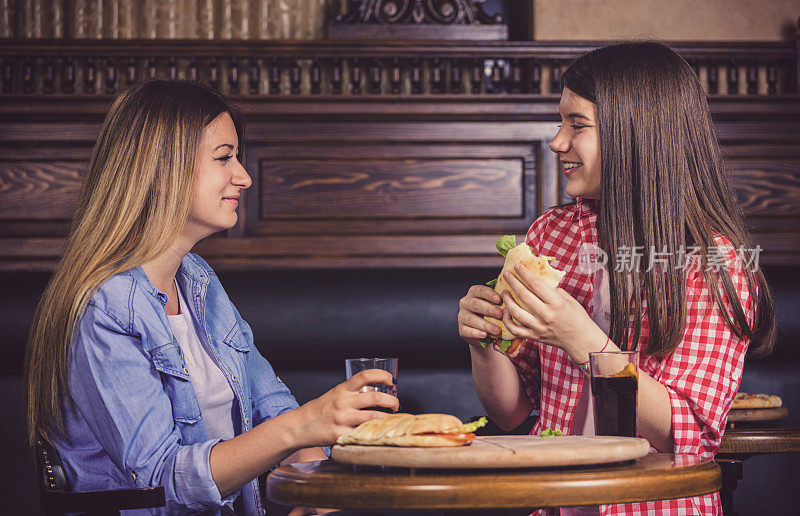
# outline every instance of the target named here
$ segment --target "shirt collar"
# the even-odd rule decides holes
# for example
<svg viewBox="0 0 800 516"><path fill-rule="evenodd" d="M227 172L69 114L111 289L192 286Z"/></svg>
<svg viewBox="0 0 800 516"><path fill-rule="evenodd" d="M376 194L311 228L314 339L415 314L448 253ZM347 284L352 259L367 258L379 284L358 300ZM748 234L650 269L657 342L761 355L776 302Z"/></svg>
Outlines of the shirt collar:
<svg viewBox="0 0 800 516"><path fill-rule="evenodd" d="M210 271L206 266L196 259L191 253L187 253L182 259L178 270L181 274L176 277L182 289L187 287L184 283L184 278L203 284L208 284ZM159 290L149 279L141 266L138 266L128 271L131 276L144 287L147 292L160 301L162 305L166 305L168 298L167 294Z"/></svg>
<svg viewBox="0 0 800 516"><path fill-rule="evenodd" d="M583 219L598 215L598 201L595 199L591 199L577 198L576 205L574 213L574 217Z"/></svg>

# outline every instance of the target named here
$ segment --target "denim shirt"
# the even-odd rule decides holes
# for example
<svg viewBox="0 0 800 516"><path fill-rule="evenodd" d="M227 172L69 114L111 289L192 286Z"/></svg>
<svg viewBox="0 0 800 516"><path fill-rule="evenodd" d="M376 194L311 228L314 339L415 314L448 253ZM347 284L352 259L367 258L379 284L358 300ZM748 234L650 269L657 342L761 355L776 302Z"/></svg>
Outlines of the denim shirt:
<svg viewBox="0 0 800 516"><path fill-rule="evenodd" d="M179 346L171 330L165 310L168 296L154 287L140 267L113 276L95 292L76 328L68 358L68 377L72 404L65 403L65 432L53 438L74 491L81 491L164 486L167 504L165 508L122 512L126 514L221 514L222 507L240 496L247 515L261 516L263 512L256 479L232 495L222 498L212 478L209 460L211 448L221 440L208 438L196 395ZM176 277L198 328L198 336L211 351L235 394L232 417L237 436L268 419L297 407L298 403L254 345L251 329L230 301L215 273L199 256L189 253L183 259Z"/></svg>

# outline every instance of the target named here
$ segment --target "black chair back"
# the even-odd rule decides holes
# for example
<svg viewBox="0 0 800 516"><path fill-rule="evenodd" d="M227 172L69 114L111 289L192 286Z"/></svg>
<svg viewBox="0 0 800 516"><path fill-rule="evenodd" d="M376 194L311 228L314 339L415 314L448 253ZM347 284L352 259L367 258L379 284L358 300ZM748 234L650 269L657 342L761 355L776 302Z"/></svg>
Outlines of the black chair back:
<svg viewBox="0 0 800 516"><path fill-rule="evenodd" d="M44 439L38 439L36 443L36 457L38 476L38 482L40 490L46 490L52 492L62 492L68 490L68 485L59 454L53 445Z"/></svg>
<svg viewBox="0 0 800 516"><path fill-rule="evenodd" d="M68 513L77 513L89 516L118 516L120 510L162 507L166 504L163 486L133 489L108 490L85 492L71 492L58 451L51 443L41 438L36 441L35 451L41 504L44 513L48 516L62 515Z"/></svg>

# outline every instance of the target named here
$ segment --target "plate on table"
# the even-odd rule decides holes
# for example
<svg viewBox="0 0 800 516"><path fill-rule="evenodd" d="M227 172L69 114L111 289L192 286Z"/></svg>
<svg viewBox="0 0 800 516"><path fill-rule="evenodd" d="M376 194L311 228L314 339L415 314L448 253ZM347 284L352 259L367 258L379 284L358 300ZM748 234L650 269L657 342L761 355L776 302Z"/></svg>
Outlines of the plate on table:
<svg viewBox="0 0 800 516"><path fill-rule="evenodd" d="M335 445L331 452L331 458L340 463L369 466L384 466L409 468L478 469L547 467L604 464L628 461L647 455L650 449L649 441L639 438L600 436L556 436L550 437L513 435L509 436L478 436L469 446L445 447L412 447L345 445Z"/></svg>

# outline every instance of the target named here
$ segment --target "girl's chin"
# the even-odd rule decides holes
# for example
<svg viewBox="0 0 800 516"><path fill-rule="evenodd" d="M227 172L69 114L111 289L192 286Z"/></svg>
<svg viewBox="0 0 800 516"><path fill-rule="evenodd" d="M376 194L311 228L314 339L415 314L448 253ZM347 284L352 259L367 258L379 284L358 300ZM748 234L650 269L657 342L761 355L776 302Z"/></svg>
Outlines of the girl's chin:
<svg viewBox="0 0 800 516"><path fill-rule="evenodd" d="M596 199L600 197L599 192L594 189L587 188L586 184L581 183L577 183L573 180L569 180L565 188L565 193L569 196L573 198Z"/></svg>
<svg viewBox="0 0 800 516"><path fill-rule="evenodd" d="M570 181L565 188L565 193L569 196L573 198L585 197L585 189L580 187L580 185L573 185Z"/></svg>

